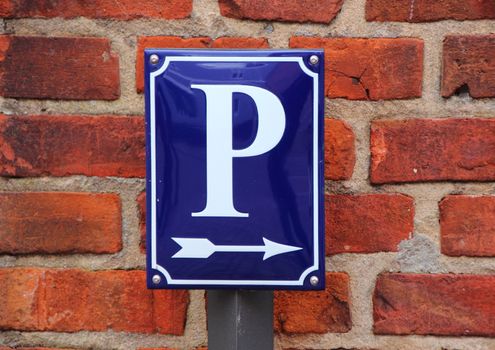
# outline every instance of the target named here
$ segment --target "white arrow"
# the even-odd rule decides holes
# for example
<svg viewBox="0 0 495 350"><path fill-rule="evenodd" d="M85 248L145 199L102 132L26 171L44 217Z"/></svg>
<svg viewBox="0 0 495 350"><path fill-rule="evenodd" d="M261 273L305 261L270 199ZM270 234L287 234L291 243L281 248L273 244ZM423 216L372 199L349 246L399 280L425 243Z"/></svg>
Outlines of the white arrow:
<svg viewBox="0 0 495 350"><path fill-rule="evenodd" d="M207 239L205 238L182 238L173 237L171 238L182 247L172 258L207 258L216 252L264 252L263 261L273 256L294 251L300 250L303 248L277 243L269 240L263 237L264 245L256 246L226 245L216 245Z"/></svg>

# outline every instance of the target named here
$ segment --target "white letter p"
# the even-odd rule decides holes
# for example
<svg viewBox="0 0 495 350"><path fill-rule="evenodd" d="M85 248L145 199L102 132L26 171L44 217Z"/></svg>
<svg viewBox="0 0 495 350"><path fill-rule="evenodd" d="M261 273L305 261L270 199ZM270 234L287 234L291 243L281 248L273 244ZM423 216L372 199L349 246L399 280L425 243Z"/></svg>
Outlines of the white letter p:
<svg viewBox="0 0 495 350"><path fill-rule="evenodd" d="M207 174L207 202L205 208L200 212L193 212L191 216L206 217L248 217L250 214L237 211L233 203L233 157L248 157L260 155L269 151L277 145L281 139L285 129L285 113L279 98L271 92L260 87L244 85L216 85L194 84L190 87L203 91L206 96L206 145L207 157L206 162ZM233 150L233 136L232 105L233 93L242 93L252 97L258 112L258 127L257 134L253 142L245 149Z"/></svg>

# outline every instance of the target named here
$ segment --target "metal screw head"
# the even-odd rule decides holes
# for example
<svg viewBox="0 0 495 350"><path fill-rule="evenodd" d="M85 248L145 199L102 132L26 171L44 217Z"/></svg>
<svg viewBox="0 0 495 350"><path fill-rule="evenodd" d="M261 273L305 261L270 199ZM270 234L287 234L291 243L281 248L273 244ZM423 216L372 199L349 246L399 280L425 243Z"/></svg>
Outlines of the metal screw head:
<svg viewBox="0 0 495 350"><path fill-rule="evenodd" d="M319 282L319 280L317 276L312 276L310 279L310 284L313 286L317 286Z"/></svg>
<svg viewBox="0 0 495 350"><path fill-rule="evenodd" d="M161 281L161 277L158 275L154 275L152 278L152 282L155 284L159 284Z"/></svg>
<svg viewBox="0 0 495 350"><path fill-rule="evenodd" d="M153 53L150 57L150 63L153 64L157 64L159 62L159 58L158 55L154 54Z"/></svg>
<svg viewBox="0 0 495 350"><path fill-rule="evenodd" d="M315 65L319 62L319 57L315 55L311 55L313 56L310 56L309 60L310 64Z"/></svg>

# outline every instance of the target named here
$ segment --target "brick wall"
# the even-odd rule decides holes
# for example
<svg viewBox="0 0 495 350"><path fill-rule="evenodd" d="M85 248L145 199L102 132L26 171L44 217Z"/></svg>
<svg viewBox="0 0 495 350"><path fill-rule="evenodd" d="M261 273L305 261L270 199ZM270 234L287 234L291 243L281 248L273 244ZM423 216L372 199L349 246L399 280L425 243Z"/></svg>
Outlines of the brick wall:
<svg viewBox="0 0 495 350"><path fill-rule="evenodd" d="M187 48L325 48L326 101L325 142L327 289L321 292L276 292L274 319L277 349L405 349L466 350L495 349L495 97L495 2L491 0L172 0L168 1L100 0L6 0L0 1L0 214L0 349L187 349L205 349L207 341L204 291L147 291L144 284L144 147L142 49L152 46Z"/></svg>

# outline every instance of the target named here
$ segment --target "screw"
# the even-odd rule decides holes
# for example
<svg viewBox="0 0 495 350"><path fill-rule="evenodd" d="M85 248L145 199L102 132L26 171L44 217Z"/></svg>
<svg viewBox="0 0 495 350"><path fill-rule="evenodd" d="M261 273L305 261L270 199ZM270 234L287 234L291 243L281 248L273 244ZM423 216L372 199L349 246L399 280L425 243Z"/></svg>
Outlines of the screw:
<svg viewBox="0 0 495 350"><path fill-rule="evenodd" d="M154 54L153 53L150 57L150 63L154 65L158 63L159 61L159 59L158 55Z"/></svg>
<svg viewBox="0 0 495 350"><path fill-rule="evenodd" d="M315 55L311 55L313 56L310 56L309 60L310 64L315 65L319 62L319 57Z"/></svg>
<svg viewBox="0 0 495 350"><path fill-rule="evenodd" d="M319 282L319 280L317 276L312 276L310 279L310 284L313 286L317 286Z"/></svg>
<svg viewBox="0 0 495 350"><path fill-rule="evenodd" d="M161 277L158 275L154 275L152 278L152 282L155 284L159 284L161 281Z"/></svg>

